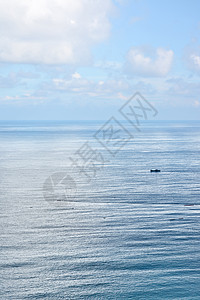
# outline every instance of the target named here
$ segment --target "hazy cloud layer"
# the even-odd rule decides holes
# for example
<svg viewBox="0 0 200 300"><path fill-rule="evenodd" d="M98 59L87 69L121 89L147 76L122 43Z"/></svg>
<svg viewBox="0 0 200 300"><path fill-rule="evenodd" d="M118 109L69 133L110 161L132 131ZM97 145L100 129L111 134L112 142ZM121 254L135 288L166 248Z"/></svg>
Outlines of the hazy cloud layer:
<svg viewBox="0 0 200 300"><path fill-rule="evenodd" d="M60 64L87 63L90 59L90 50L91 46L106 39L109 35L110 29L110 25L108 17L112 9L112 4L111 0L98 0L94 1L90 0L21 0L9 0L0 2L0 62L31 63Z"/></svg>

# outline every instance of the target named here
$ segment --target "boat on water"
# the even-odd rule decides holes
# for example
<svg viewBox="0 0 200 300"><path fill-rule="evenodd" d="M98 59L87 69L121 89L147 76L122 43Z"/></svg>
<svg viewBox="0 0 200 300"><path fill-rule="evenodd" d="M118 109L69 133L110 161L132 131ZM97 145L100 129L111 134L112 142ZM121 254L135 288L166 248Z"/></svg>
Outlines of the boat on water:
<svg viewBox="0 0 200 300"><path fill-rule="evenodd" d="M158 169L151 169L150 172L160 172L160 170Z"/></svg>

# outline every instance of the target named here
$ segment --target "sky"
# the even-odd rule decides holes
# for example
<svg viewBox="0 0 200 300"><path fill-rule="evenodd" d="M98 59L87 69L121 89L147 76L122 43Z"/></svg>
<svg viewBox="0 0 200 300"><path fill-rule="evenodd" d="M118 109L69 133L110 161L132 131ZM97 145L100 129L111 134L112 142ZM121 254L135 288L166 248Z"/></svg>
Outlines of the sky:
<svg viewBox="0 0 200 300"><path fill-rule="evenodd" d="M105 120L115 114L126 101L133 95L138 92L158 110L156 118L162 120L200 120L200 0L194 0L89 0L0 0L0 120Z"/></svg>

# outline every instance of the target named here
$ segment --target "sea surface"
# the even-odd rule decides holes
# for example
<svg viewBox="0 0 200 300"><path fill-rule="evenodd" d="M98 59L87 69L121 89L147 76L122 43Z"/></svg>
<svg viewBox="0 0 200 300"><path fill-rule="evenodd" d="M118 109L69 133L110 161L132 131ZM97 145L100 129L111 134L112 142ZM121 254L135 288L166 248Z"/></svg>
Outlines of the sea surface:
<svg viewBox="0 0 200 300"><path fill-rule="evenodd" d="M117 132L114 137L111 131L105 131L104 122L69 121L7 122L1 121L0 126L0 228L1 232L0 243L0 299L6 300L31 299L137 299L160 300L164 299L199 300L200 296L200 121L187 121L168 122L164 121L144 122L138 132L130 123L122 123L126 139L119 137ZM161 169L160 173L151 173L150 169Z"/></svg>

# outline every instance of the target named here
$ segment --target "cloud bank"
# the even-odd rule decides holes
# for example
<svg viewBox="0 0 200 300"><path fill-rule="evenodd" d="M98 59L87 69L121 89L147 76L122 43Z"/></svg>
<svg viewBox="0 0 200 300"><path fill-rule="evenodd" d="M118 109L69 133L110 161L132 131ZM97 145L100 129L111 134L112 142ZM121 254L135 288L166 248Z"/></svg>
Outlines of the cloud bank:
<svg viewBox="0 0 200 300"><path fill-rule="evenodd" d="M27 63L62 64L82 64L87 63L90 59L90 50L93 45L104 40L109 36L110 28L109 15L112 10L112 4L111 0L98 0L94 1L90 0L8 0L4 2L0 1L0 62Z"/></svg>

